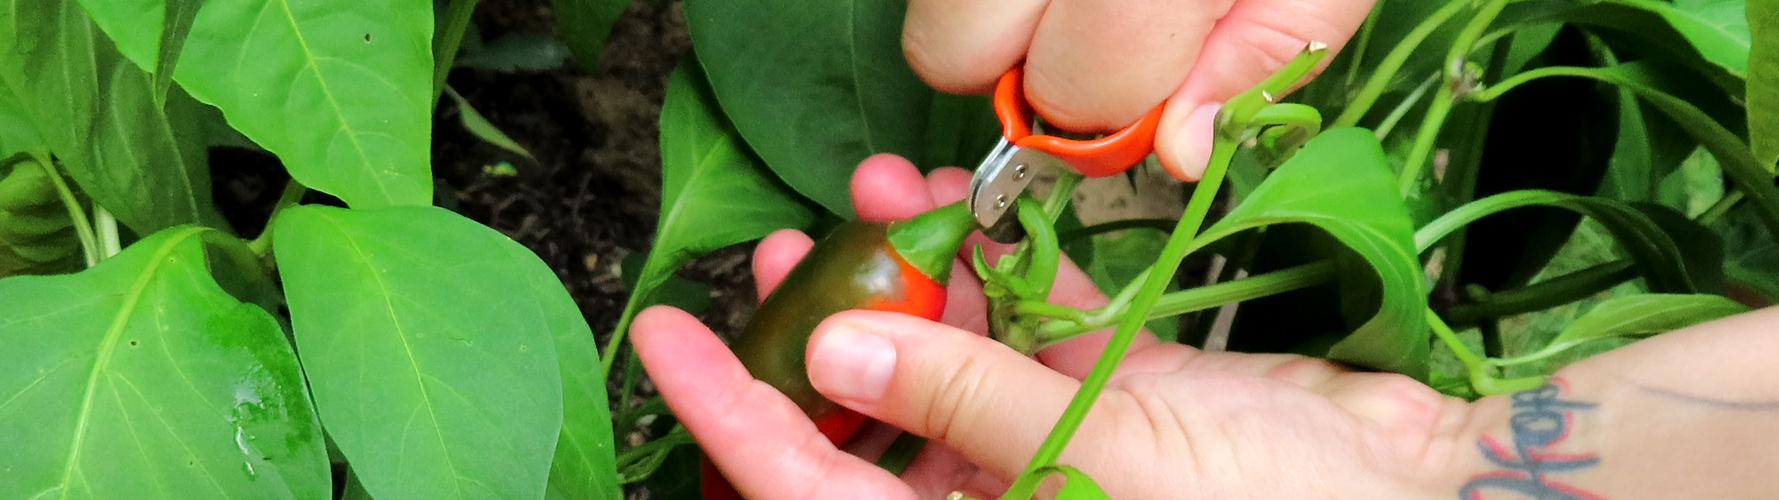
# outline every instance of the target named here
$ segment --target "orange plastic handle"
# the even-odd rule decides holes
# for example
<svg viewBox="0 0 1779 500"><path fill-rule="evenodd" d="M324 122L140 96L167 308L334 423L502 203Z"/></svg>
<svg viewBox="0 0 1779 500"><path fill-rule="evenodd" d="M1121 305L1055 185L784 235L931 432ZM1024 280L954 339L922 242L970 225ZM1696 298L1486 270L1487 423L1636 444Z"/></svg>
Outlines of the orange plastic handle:
<svg viewBox="0 0 1779 500"><path fill-rule="evenodd" d="M1003 136L1015 146L1033 148L1048 153L1067 162L1086 177L1103 177L1123 172L1140 161L1152 151L1155 134L1165 102L1152 109L1137 122L1109 135L1091 140L1075 140L1047 135L1032 135L1030 126L1034 112L1023 93L1023 69L1016 66L1001 76L997 84L994 95L994 110L1003 127Z"/></svg>

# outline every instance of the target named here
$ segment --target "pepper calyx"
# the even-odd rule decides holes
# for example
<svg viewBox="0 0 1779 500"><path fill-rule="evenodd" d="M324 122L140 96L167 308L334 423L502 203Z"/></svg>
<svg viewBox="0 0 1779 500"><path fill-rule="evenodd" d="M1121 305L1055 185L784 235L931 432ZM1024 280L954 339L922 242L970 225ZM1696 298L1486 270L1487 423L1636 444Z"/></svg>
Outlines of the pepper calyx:
<svg viewBox="0 0 1779 500"><path fill-rule="evenodd" d="M941 285L947 285L953 260L966 237L977 228L973 217L964 201L959 201L916 216L912 218L891 223L888 229L887 241L898 256L929 278Z"/></svg>

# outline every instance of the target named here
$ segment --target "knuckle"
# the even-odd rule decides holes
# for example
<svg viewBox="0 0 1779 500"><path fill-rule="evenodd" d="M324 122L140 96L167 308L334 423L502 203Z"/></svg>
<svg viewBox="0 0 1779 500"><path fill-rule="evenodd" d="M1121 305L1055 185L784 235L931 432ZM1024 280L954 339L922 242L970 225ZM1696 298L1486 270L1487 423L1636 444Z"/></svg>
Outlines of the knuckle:
<svg viewBox="0 0 1779 500"><path fill-rule="evenodd" d="M980 403L987 394L988 378L993 370L981 357L964 355L960 364L942 375L935 381L937 390L931 392L932 398L923 419L927 429L933 433L932 438L939 441L949 441L952 436L966 434L973 419L971 415L971 403Z"/></svg>

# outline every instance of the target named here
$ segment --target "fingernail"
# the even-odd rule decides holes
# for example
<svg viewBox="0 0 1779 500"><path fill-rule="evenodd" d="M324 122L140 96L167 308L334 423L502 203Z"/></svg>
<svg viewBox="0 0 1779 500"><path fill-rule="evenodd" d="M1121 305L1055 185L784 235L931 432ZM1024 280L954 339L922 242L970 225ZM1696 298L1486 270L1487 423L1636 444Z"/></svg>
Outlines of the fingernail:
<svg viewBox="0 0 1779 500"><path fill-rule="evenodd" d="M894 343L882 337L843 323L830 326L810 352L808 369L813 387L831 399L862 403L874 403L883 396L895 367L897 356Z"/></svg>
<svg viewBox="0 0 1779 500"><path fill-rule="evenodd" d="M1202 176L1210 158L1214 133L1214 124L1215 118L1222 104L1218 103L1208 103L1195 108L1185 122L1181 136L1176 138L1177 150L1181 152L1182 170L1177 176L1187 181L1195 181Z"/></svg>

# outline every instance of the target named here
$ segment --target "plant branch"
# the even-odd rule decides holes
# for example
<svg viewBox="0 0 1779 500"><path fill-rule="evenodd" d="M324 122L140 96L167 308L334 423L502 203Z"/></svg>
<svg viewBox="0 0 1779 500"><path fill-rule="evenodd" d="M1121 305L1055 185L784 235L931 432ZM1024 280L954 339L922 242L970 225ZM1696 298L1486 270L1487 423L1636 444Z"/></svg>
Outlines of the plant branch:
<svg viewBox="0 0 1779 500"><path fill-rule="evenodd" d="M1468 6L1470 0L1451 0L1420 23L1393 47L1375 70L1364 86L1354 97L1349 105L1332 123L1332 127L1353 126L1357 124L1386 90L1398 72L1415 50L1420 47L1430 35L1449 19Z"/></svg>
<svg viewBox="0 0 1779 500"><path fill-rule="evenodd" d="M1439 79L1440 73L1436 72L1431 74L1393 109L1375 129L1375 136L1381 140L1387 136L1399 122Z"/></svg>
<svg viewBox="0 0 1779 500"><path fill-rule="evenodd" d="M1163 294L1144 317L1145 321L1213 308L1229 303L1254 299L1329 282L1336 277L1336 267L1333 261L1322 261L1207 286ZM1046 322L1040 329L1040 348L1047 347L1083 334L1101 330L1115 324L1130 312L1128 306L1110 305L1106 307L1087 312L1082 321L1057 320Z"/></svg>
<svg viewBox="0 0 1779 500"><path fill-rule="evenodd" d="M1606 263L1515 289L1491 294L1475 303L1454 306L1445 310L1443 316L1452 323L1463 326L1493 319L1547 309L1589 297L1636 278L1640 275L1640 271L1630 260L1626 259Z"/></svg>
<svg viewBox="0 0 1779 500"><path fill-rule="evenodd" d="M1405 197L1409 195L1419 178L1445 120L1456 100L1471 92L1466 76L1466 60L1477 41L1510 0L1488 0L1458 35L1449 49L1443 65L1445 84L1437 92L1422 123L1399 178L1399 191Z"/></svg>
<svg viewBox="0 0 1779 500"><path fill-rule="evenodd" d="M93 267L102 259L95 231L85 210L65 180L49 160L48 154L32 154L36 164L42 169L54 187L75 228L77 238L81 244L83 257L87 268Z"/></svg>
<svg viewBox="0 0 1779 500"><path fill-rule="evenodd" d="M248 243L248 247L257 255L263 258L268 255L272 244L274 221L283 211L299 203L302 197L307 193L308 189L294 178L288 181L274 207L261 234Z"/></svg>

